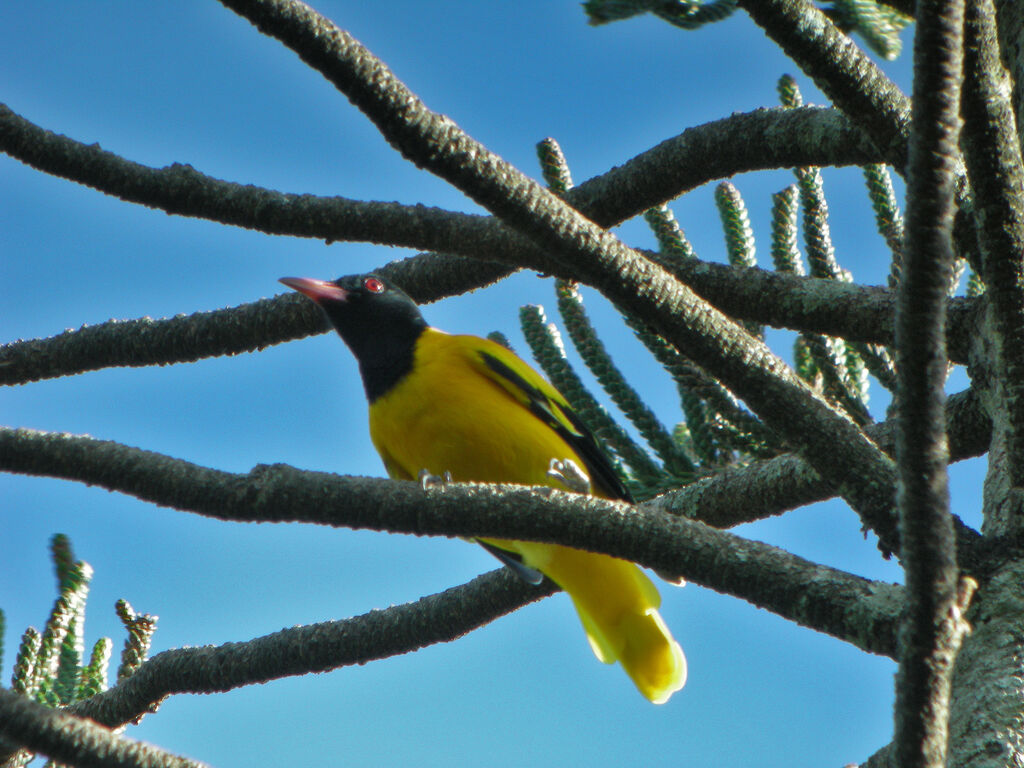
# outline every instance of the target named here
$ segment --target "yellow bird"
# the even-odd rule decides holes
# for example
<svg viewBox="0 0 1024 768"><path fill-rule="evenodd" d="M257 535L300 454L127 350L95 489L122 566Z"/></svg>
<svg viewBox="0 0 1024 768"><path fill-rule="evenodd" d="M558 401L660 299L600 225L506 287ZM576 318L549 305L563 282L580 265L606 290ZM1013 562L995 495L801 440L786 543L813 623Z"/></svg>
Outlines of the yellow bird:
<svg viewBox="0 0 1024 768"><path fill-rule="evenodd" d="M602 449L559 392L525 362L503 346L477 336L448 334L428 325L413 300L381 276L372 274L343 277L333 282L303 278L281 278L281 282L317 303L358 360L369 407L370 436L391 478L413 480L424 472L458 481L544 485L588 491L603 498L632 500ZM686 682L685 656L658 613L661 598L655 586L635 564L616 558L557 545L501 539L484 539L479 542L528 581L538 583L542 572L571 596L595 655L604 663L620 662L641 693L654 703L663 703ZM553 465L577 476L559 479Z"/></svg>

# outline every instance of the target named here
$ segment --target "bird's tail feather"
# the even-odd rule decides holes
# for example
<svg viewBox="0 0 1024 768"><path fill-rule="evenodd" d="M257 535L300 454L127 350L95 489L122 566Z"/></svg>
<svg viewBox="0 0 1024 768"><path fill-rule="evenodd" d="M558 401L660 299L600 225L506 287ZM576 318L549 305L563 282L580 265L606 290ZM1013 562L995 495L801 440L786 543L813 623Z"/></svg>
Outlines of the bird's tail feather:
<svg viewBox="0 0 1024 768"><path fill-rule="evenodd" d="M555 545L494 540L495 545L518 552L526 565L541 571L558 584L571 596L595 655L605 663L620 662L641 693L654 703L663 703L685 684L687 670L685 656L658 613L660 596L654 584L635 564L616 558Z"/></svg>

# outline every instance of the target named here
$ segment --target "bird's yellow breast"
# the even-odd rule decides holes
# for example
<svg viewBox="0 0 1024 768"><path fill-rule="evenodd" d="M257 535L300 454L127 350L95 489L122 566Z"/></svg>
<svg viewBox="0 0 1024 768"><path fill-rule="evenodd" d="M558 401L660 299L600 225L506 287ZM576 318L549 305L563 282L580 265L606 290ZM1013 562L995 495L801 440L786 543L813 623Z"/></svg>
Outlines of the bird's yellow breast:
<svg viewBox="0 0 1024 768"><path fill-rule="evenodd" d="M429 327L417 341L412 370L391 390L370 406L370 435L392 478L415 479L423 468L438 476L450 471L454 481L498 482L540 485L553 484L546 474L552 459L571 459L583 468L583 463L568 444L491 375L479 356L480 349L491 350L498 346L477 337L450 335Z"/></svg>

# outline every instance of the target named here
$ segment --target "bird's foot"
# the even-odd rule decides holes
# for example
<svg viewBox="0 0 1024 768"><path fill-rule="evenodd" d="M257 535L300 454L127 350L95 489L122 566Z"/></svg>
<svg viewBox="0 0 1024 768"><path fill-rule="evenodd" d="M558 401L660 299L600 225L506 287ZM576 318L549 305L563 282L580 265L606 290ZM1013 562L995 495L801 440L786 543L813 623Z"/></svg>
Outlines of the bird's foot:
<svg viewBox="0 0 1024 768"><path fill-rule="evenodd" d="M572 492L586 494L590 492L590 480L586 473L571 459L552 459L547 472L547 476L558 481L567 489Z"/></svg>
<svg viewBox="0 0 1024 768"><path fill-rule="evenodd" d="M450 471L444 472L443 476L434 475L429 470L424 468L419 471L418 479L424 491L426 491L433 487L439 486L443 488L447 484L452 482L452 476Z"/></svg>

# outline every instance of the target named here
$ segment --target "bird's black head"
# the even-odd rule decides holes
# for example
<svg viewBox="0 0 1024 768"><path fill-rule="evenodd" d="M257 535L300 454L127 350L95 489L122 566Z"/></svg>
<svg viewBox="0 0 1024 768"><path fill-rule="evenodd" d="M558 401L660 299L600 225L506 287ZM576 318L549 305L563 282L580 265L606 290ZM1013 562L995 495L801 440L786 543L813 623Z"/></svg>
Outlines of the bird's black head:
<svg viewBox="0 0 1024 768"><path fill-rule="evenodd" d="M280 282L306 296L317 304L358 360L367 396L371 403L392 388L412 367L416 341L427 325L418 307L408 295L379 275L365 274L342 277L332 282L305 278L282 278Z"/></svg>

